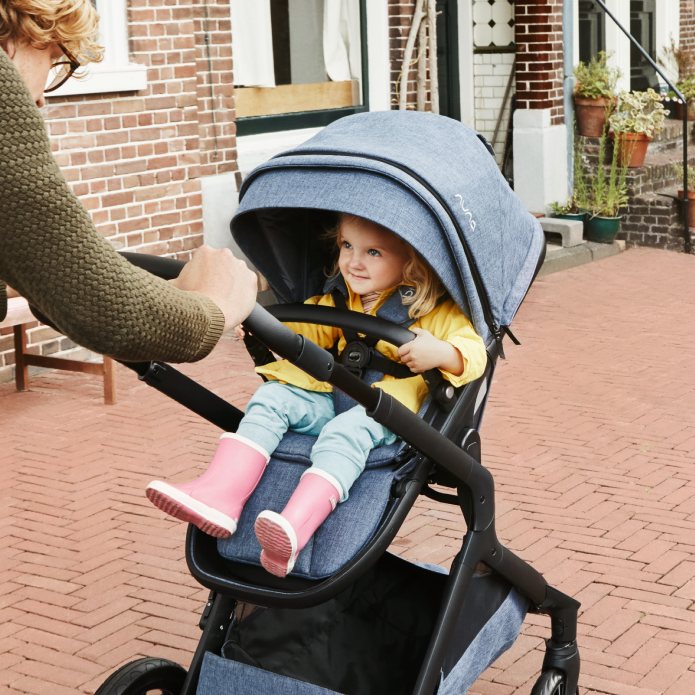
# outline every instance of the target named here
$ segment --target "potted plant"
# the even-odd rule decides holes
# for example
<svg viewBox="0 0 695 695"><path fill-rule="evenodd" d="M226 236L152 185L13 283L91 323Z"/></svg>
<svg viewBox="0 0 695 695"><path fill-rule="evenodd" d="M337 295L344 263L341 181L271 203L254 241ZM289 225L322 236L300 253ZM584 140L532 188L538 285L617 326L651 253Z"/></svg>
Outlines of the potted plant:
<svg viewBox="0 0 695 695"><path fill-rule="evenodd" d="M688 165L688 200L694 202L689 202L688 209L688 227L695 227L695 167ZM675 163L671 166L681 182L683 181L684 175L683 165ZM678 189L678 197L682 199L684 198L684 189Z"/></svg>
<svg viewBox="0 0 695 695"><path fill-rule="evenodd" d="M557 202L552 203L548 206L553 210L555 218L580 221L584 222L586 215L586 211L580 210L577 206L573 196L569 196L564 204Z"/></svg>
<svg viewBox="0 0 695 695"><path fill-rule="evenodd" d="M663 129L666 116L666 112L661 101L661 96L651 88L644 92L621 92L618 107L609 119L619 156L621 165L625 163L631 168L643 166L649 142L652 138L654 133Z"/></svg>
<svg viewBox="0 0 695 695"><path fill-rule="evenodd" d="M612 68L607 65L607 61L610 56L604 52L600 52L597 58L593 58L588 64L581 62L575 67L575 77L577 81L574 90L574 102L579 134L588 137L598 137L602 135L606 119L615 104L615 88L622 74L618 68Z"/></svg>
<svg viewBox="0 0 695 695"><path fill-rule="evenodd" d="M590 201L591 215L587 223L587 236L589 240L602 243L613 243L618 233L621 219L620 209L628 203L627 186L627 163L620 163L619 148L614 146L610 167L607 174L604 164L608 138L608 134L604 131L599 144L599 164L595 176L591 179Z"/></svg>
<svg viewBox="0 0 695 695"><path fill-rule="evenodd" d="M663 50L663 56L658 59L661 65L670 69L677 68L678 74L677 87L688 103L688 120L695 120L695 76L695 52L686 45L677 45L673 36L670 36L670 45ZM679 120L683 120L683 104L673 91L669 91L664 101L673 101L674 105L672 115Z"/></svg>
<svg viewBox="0 0 695 695"><path fill-rule="evenodd" d="M686 101L688 112L688 121L695 120L695 75L687 78L676 85L678 89L684 97ZM683 116L684 103L676 96L674 91L669 91L664 100L671 101L674 107L674 117L682 122Z"/></svg>

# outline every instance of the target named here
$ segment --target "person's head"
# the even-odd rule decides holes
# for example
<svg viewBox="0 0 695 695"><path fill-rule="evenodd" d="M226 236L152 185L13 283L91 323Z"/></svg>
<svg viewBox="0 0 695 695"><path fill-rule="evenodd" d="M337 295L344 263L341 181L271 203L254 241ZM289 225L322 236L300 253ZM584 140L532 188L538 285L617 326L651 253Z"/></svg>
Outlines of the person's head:
<svg viewBox="0 0 695 695"><path fill-rule="evenodd" d="M81 65L100 60L104 50L96 43L98 36L98 16L90 0L0 0L0 46L14 62L28 86L33 97L39 107L45 104L44 93L49 73L54 65L61 64L59 74L65 76L78 61Z"/></svg>
<svg viewBox="0 0 695 695"><path fill-rule="evenodd" d="M335 239L339 254L331 276L339 270L354 293L361 295L383 291L398 285L407 285L415 288L415 295L403 301L410 306L409 314L413 318L419 318L433 310L438 298L446 291L435 273L413 247L385 227L355 215L339 214L339 221L328 233L329 238Z"/></svg>

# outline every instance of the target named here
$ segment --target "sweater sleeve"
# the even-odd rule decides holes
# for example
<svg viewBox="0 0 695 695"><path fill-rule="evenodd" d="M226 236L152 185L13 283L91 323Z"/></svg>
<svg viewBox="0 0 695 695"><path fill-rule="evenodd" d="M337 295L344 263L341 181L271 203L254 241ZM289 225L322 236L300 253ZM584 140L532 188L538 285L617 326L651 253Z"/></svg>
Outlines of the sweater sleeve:
<svg viewBox="0 0 695 695"><path fill-rule="evenodd" d="M194 361L205 357L219 340L224 328L224 315L212 301L200 294L180 290L125 261L96 230L88 212L71 190L52 155L43 120L20 74L4 52L0 49L0 279L14 288L74 341L91 350L125 361L160 360L174 362ZM5 304L0 296L0 313Z"/></svg>

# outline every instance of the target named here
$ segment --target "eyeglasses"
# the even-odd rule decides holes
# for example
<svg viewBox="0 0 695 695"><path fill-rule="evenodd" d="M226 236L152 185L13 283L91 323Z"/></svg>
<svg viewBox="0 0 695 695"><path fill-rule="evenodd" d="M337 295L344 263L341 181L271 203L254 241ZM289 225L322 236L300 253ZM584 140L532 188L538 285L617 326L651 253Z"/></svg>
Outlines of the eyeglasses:
<svg viewBox="0 0 695 695"><path fill-rule="evenodd" d="M61 60L55 63L52 68L55 72L55 76L43 92L48 93L55 91L69 80L80 66L80 62L62 45L58 44L67 60Z"/></svg>

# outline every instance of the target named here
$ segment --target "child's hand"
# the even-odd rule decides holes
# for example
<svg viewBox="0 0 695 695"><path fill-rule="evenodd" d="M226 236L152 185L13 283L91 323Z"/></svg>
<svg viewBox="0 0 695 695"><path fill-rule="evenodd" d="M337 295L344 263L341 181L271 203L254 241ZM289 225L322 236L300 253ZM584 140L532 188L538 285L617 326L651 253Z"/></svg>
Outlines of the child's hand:
<svg viewBox="0 0 695 695"><path fill-rule="evenodd" d="M234 331L236 335L239 339L243 340L245 336L245 332L242 327L240 323L239 325L238 325L234 327Z"/></svg>
<svg viewBox="0 0 695 695"><path fill-rule="evenodd" d="M416 339L398 348L398 354L402 362L414 373L421 373L433 368L438 368L458 376L462 375L464 368L464 362L461 353L449 343L439 340L428 331L418 328L413 328L412 331L417 335Z"/></svg>

